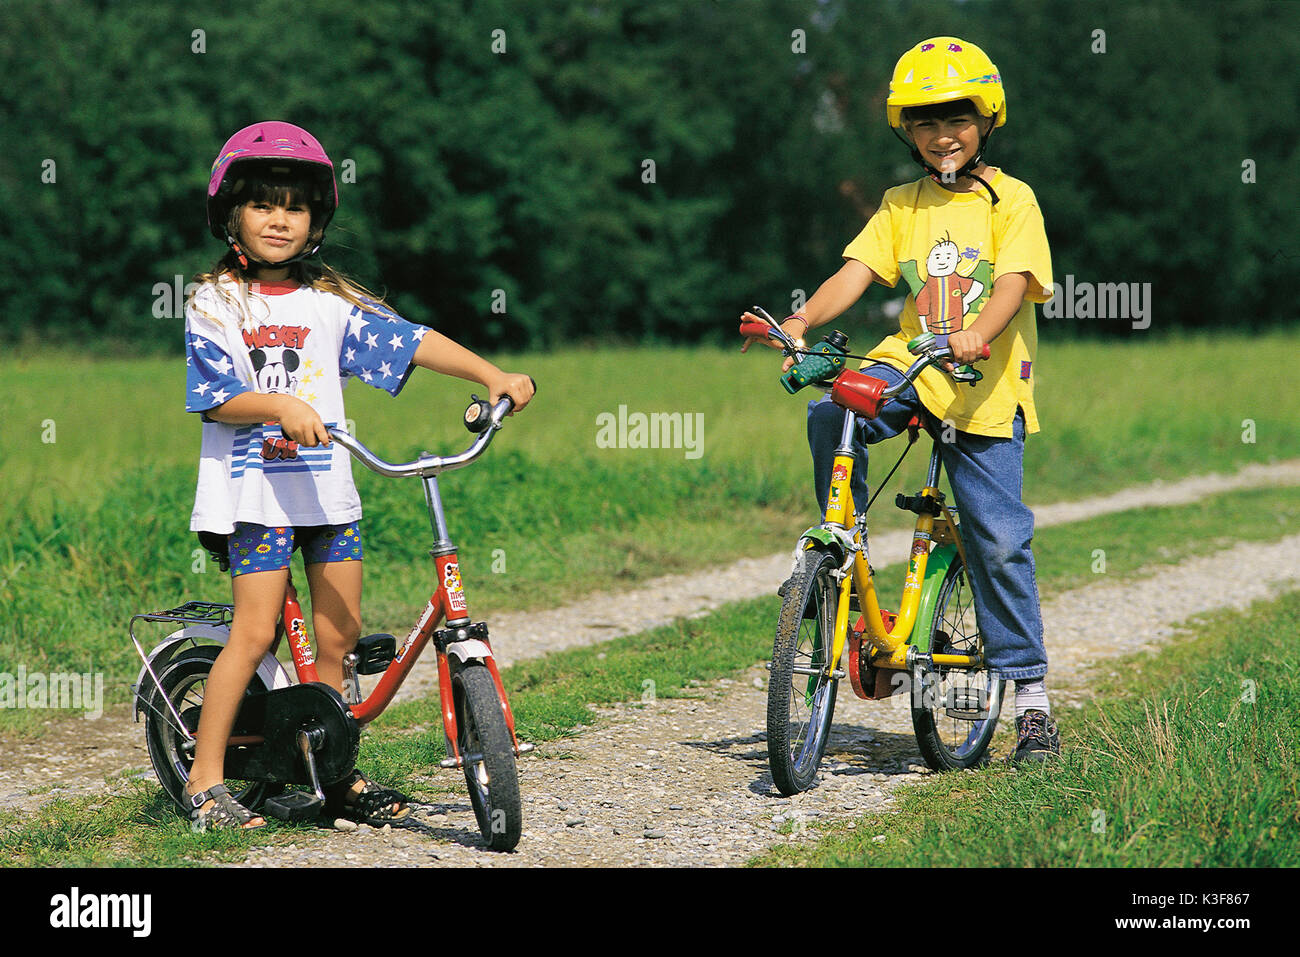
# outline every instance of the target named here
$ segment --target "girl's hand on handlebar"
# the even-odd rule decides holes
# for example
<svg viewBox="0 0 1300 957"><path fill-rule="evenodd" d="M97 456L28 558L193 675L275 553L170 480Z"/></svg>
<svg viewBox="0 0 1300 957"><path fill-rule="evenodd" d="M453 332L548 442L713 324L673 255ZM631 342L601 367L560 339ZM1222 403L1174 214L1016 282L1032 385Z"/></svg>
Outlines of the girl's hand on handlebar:
<svg viewBox="0 0 1300 957"><path fill-rule="evenodd" d="M984 357L984 350L988 343L984 336L974 329L965 329L949 334L947 342L948 346L952 353L952 360L943 365L950 372L958 365L963 365L972 363Z"/></svg>
<svg viewBox="0 0 1300 957"><path fill-rule="evenodd" d="M504 396L509 395L514 403L511 414L524 408L531 400L535 393L535 385L531 377L525 374L503 372L498 375L491 376L490 380L482 383L489 391L489 402L494 405Z"/></svg>
<svg viewBox="0 0 1300 957"><path fill-rule="evenodd" d="M309 404L293 396L283 395L280 414L276 416L285 437L301 446L312 447L331 444L331 438L318 412Z"/></svg>

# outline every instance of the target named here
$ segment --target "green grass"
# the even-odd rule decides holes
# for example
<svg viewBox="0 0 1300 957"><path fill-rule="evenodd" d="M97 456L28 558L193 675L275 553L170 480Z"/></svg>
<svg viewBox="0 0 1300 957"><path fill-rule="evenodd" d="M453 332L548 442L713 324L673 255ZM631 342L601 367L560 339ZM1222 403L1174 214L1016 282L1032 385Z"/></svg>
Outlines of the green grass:
<svg viewBox="0 0 1300 957"><path fill-rule="evenodd" d="M499 365L531 371L542 387L536 405L509 423L480 464L446 478L443 491L476 615L490 617L492 609L550 606L585 592L789 547L793 535L812 520L802 397L787 397L776 384L776 356L740 356L731 350L662 348L578 351L535 357L496 357ZM228 578L195 558L186 520L192 503L197 432L181 408L179 362L153 359L88 361L70 354L0 359L11 388L0 393L0 462L6 493L0 504L8 533L0 542L0 670L105 672L106 707L125 700L137 666L125 632L130 615L194 598L229 600ZM1045 345L1040 362L1039 406L1045 429L1027 447L1026 496L1048 502L1292 455L1299 446L1300 395L1283 387L1279 363L1230 383L1208 408L1203 398L1221 371L1257 356L1292 354L1300 332L1253 337L1165 339L1155 345ZM588 702L638 699L651 679L661 697L766 657L775 603L745 603L707 620L729 649L713 667L700 649L700 622L667 633L663 661L636 647L619 675L606 652L586 648L565 659L507 676L525 736L550 741L589 720ZM1071 587L1095 579L1096 549L1105 551L1106 575L1125 574L1147 562L1202 554L1235 539L1276 539L1297 514L1295 490L1222 496L1193 506L1120 515L1041 532L1034 541L1044 589ZM364 614L368 630L403 630L428 593L427 526L417 488L357 471L367 511L367 588ZM398 400L356 386L348 392L349 412L362 439L391 460L428 448L443 452L466 443L457 421L469 385L419 374ZM622 404L634 411L703 411L705 415L704 457L688 461L680 450L596 449L595 417ZM378 770L394 782L440 758L440 740L418 761L387 737L417 739L407 729L436 719L416 704L389 712L366 743ZM0 711L0 731L30 736L42 733L41 714ZM151 799L141 797L105 849L141 832ZM918 450L890 485L917 484L925 458ZM903 526L902 513L878 503L873 531ZM900 449L895 442L881 458L888 465Z"/></svg>
<svg viewBox="0 0 1300 957"><path fill-rule="evenodd" d="M115 529L115 539L64 551L32 545L23 555L31 578L44 582L43 588L14 588L4 595L10 603L6 626L17 641L0 643L0 672L14 674L21 663L29 672L105 672L105 706L126 701L140 665L122 627L85 628L82 623L63 621L63 609L78 608L87 622L125 622L135 611L163 606L176 593L229 601L227 580L212 567L206 575L191 574L188 538L148 516L131 528L121 521L115 527L106 514L140 514L145 499L157 494L157 485L115 490L105 508L104 526ZM1227 493L1182 506L1129 511L1039 531L1034 542L1040 588L1045 594L1133 573L1155 561L1172 562L1217 551L1236 541L1273 541L1300 524L1300 487L1280 487L1266 492ZM366 621L370 629L404 633L426 596L415 585L406 590L382 587L389 579L400 583L424 581L428 564L423 540L403 540L397 530L381 526L377 537L390 536L389 551L403 556L373 561L367 586ZM492 555L472 545L464 550L467 586L478 610L479 584L489 586L506 577L491 574ZM32 735L40 734L48 712L0 708L0 729ZM878 588L885 604L896 607L903 575L887 567L892 557L877 552ZM130 590L101 591L100 580L106 574L132 583ZM166 633L165 625L142 627L146 647ZM150 531L132 552L128 544L141 524ZM7 547L23 549L27 533L20 528ZM877 508L901 516L883 497ZM73 566L56 573L61 559Z"/></svg>
<svg viewBox="0 0 1300 957"><path fill-rule="evenodd" d="M542 752L563 761L563 740L598 721L588 705L636 702L651 693L660 698L696 695L700 684L735 675L769 656L778 600L774 596L728 605L707 618L693 619L590 647L572 649L512 665L503 672L521 739L548 745ZM1162 530L1160 560L1176 561L1214 549L1230 535L1241 541L1270 541L1281 536L1300 510L1300 489L1282 489L1269 497L1276 511L1260 512L1249 497L1226 495L1193 505L1113 516L1043 530L1034 542L1040 556L1040 584L1045 596L1094 581L1090 542L1102 542L1107 550L1107 577L1128 576L1149 565L1151 530ZM292 840L277 822L269 832L228 837L210 844L210 836L194 837L168 807L154 786L97 801L57 802L35 821L0 816L0 862L112 864L147 860L162 864L192 860L219 861L252 843ZM416 795L435 796L460 787L459 775L435 770L445 754L436 697L393 706L364 732L361 765L372 777ZM96 826L109 830L83 834L75 820L92 803L113 809ZM893 563L880 569L881 584L901 581L902 565ZM1269 653L1275 656L1296 628L1277 632ZM935 785L966 780L964 776L936 779ZM1071 714L1066 735L1080 733ZM61 842L58 834L79 834L77 841ZM1043 553L1055 556L1050 564L1041 560ZM10 727L10 733L40 731ZM1218 654L1214 648L1201 649L1204 655ZM42 822L62 821L56 829Z"/></svg>
<svg viewBox="0 0 1300 957"><path fill-rule="evenodd" d="M1176 639L1158 654L1146 653L1106 665L1120 677L1097 682L1098 699L1061 720L1062 757L1050 766L1017 770L1004 767L932 778L899 791L895 813L868 815L848 824L833 825L816 845L780 846L753 862L762 866L1011 867L1292 867L1300 857L1300 767L1295 744L1300 738L1300 668L1293 655L1300 642L1300 592L1242 614L1222 614L1197 626L1193 635Z"/></svg>
<svg viewBox="0 0 1300 957"><path fill-rule="evenodd" d="M482 616L498 609L554 606L583 593L789 547L790 538L813 519L802 397L788 397L776 384L776 354L739 355L733 350L644 348L496 357L504 367L529 369L541 384L535 405L511 421L481 463L446 477L443 490L473 607ZM15 387L0 393L0 461L6 489L0 508L8 533L0 541L0 662L22 660L33 670L104 668L124 675L124 627L131 614L173 605L185 597L227 600L228 579L193 553L197 544L187 530L195 477L196 422L182 411L179 362L160 359L90 361L63 354L0 359L0 368ZM1043 347L1039 403L1046 430L1028 441L1025 488L1030 501L1061 500L1132 484L1292 455L1300 443L1300 395L1281 386L1281 365L1266 363L1257 375L1237 381L1207 409L1202 399L1215 371L1258 355L1294 352L1300 332L1255 337L1163 339L1158 346L1075 344ZM382 479L358 467L368 549L365 618L369 630L400 629L428 594L427 523L416 483ZM358 385L347 391L358 434L388 458L461 447L468 437L457 422L469 385L421 372L397 400ZM596 449L596 416L622 406L643 410L704 412L704 455L688 460L680 450ZM920 481L925 453L917 449L894 481L907 487ZM902 526L902 516L889 506L876 508L875 531ZM901 444L882 448L881 466L891 463ZM1242 442L1244 420L1254 421L1254 443Z"/></svg>
<svg viewBox="0 0 1300 957"><path fill-rule="evenodd" d="M169 798L151 782L121 779L109 782L110 795L55 800L26 816L0 811L0 867L184 867L207 864L229 864L244 861L249 847L276 843L287 844L314 830L313 825L291 825L276 821L276 827L250 832L215 830L200 834L191 832L189 821L177 813Z"/></svg>

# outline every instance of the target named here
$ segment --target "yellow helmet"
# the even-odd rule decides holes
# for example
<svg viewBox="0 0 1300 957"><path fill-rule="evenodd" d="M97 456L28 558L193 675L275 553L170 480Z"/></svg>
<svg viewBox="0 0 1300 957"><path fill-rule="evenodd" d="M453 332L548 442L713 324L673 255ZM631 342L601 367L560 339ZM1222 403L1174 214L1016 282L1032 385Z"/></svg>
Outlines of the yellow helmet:
<svg viewBox="0 0 1300 957"><path fill-rule="evenodd" d="M982 116L995 117L994 127L1003 125L1006 120L1006 99L998 69L981 49L973 43L952 37L935 37L923 41L904 54L898 61L891 79L886 106L888 122L894 128L901 127L901 110L907 108L970 99Z"/></svg>

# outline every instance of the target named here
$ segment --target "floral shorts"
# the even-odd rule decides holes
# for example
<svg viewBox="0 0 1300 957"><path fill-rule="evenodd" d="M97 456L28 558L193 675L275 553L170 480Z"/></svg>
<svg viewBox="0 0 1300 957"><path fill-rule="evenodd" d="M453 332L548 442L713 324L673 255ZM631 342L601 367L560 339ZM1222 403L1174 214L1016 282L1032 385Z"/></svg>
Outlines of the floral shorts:
<svg viewBox="0 0 1300 957"><path fill-rule="evenodd" d="M299 526L268 527L249 523L236 523L234 532L228 537L228 554L232 577L247 573L289 568L290 559L296 547L302 550L305 564L311 564L362 560L362 544L358 520L345 525Z"/></svg>

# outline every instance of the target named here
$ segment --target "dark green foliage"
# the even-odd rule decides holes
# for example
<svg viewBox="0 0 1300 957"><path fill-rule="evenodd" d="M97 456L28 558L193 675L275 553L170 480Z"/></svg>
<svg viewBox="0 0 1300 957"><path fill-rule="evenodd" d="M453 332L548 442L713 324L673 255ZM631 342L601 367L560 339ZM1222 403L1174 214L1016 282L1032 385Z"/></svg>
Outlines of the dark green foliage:
<svg viewBox="0 0 1300 957"><path fill-rule="evenodd" d="M1278 186L1296 159L1300 5L1259 0L1232 3L840 0L606 0L572 3L317 0L252 18L218 5L9 0L0 12L0 110L4 148L0 153L0 341L115 340L134 350L179 350L179 317L172 301L154 288L211 267L221 250L205 229L202 198L210 163L227 135L258 118L284 118L313 130L346 173L326 260L391 295L399 311L477 346L539 347L576 339L693 340L729 337L738 308L757 300L785 310L795 287L811 294L888 186L918 174L882 120L888 76L897 55L925 35L951 33L982 44L1007 78L1010 124L993 135L989 159L1033 185L1046 216L1057 275L1093 282L1152 282L1154 327L1249 325L1286 320L1272 304L1295 254L1286 246ZM1059 319L1044 328L1126 333L1129 322ZM1242 183L1244 161L1254 161L1258 183ZM1105 30L1105 53L1093 52L1096 30Z"/></svg>

